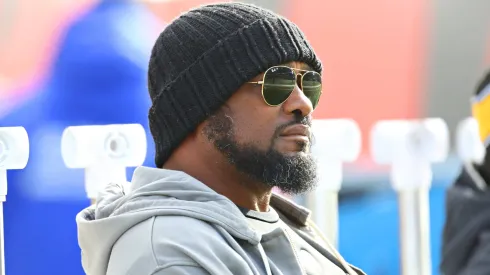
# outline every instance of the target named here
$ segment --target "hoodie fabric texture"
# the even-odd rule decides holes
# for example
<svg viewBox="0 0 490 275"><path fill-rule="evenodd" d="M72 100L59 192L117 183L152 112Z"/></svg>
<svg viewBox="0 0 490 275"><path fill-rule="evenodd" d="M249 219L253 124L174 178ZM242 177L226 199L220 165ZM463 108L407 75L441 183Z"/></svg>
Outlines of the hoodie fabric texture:
<svg viewBox="0 0 490 275"><path fill-rule="evenodd" d="M255 224L254 215L245 216L243 211L227 198L217 193L204 184L182 172L155 168L139 167L135 172L131 184L111 184L100 195L95 206L91 206L78 214L76 218L78 228L79 244L82 250L82 266L88 275L109 275L184 274L199 275L204 274L229 275L299 275L340 274L365 274L354 267L350 266L331 248L311 230L308 224L309 211L275 194L271 200L271 210L267 215L273 217L277 215L279 219L259 228Z"/></svg>
<svg viewBox="0 0 490 275"><path fill-rule="evenodd" d="M483 191L479 189L476 182L483 181L475 167L468 166L464 168L452 187L447 191L446 198L446 222L444 227L442 257L440 268L443 275L486 275L490 274L490 190Z"/></svg>

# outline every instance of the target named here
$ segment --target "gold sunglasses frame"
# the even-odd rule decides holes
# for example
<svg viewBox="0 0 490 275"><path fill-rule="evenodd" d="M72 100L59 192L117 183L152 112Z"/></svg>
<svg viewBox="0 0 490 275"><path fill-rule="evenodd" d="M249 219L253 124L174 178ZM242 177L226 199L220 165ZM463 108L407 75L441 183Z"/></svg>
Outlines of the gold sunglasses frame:
<svg viewBox="0 0 490 275"><path fill-rule="evenodd" d="M264 94L264 84L265 78L267 74L271 69L276 68L286 68L292 71L297 79L298 75L301 75L300 83L303 84L303 79L305 74L309 72L315 73L319 74L317 72L308 70L305 70L293 68L286 66L273 66L266 70L262 78L262 81L249 82L245 82L249 84L262 85L261 89L261 93L264 101L268 106L274 107L278 106L282 104L289 99L289 98L294 90L294 88L285 100L278 104L274 105L269 104L266 100ZM313 107L314 103L310 101L312 104L313 108L315 109L319 102L321 96L323 92L323 86L322 89L318 98L318 102L317 102L315 107L314 105ZM304 88L300 87L301 91ZM295 73L297 72L302 72L300 73Z"/></svg>

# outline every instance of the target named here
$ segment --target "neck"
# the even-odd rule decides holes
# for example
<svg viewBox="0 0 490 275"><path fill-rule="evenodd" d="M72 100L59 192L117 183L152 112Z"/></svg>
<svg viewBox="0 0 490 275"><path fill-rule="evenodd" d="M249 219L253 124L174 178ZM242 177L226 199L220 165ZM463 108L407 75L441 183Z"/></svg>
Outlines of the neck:
<svg viewBox="0 0 490 275"><path fill-rule="evenodd" d="M168 169L182 171L202 182L218 193L226 197L239 206L251 210L262 212L268 212L270 199L272 193L271 188L264 186L264 184L251 180L246 176L237 171L235 167L227 162L222 155L206 156L193 154L186 157L187 154L179 154L179 156L171 157L165 164L163 168ZM216 161L209 161L213 159Z"/></svg>

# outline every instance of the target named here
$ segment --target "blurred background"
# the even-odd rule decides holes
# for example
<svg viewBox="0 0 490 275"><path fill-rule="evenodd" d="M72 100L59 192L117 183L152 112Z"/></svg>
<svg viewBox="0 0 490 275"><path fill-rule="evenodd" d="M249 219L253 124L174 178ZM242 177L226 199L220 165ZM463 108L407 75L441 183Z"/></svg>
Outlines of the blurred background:
<svg viewBox="0 0 490 275"><path fill-rule="evenodd" d="M61 159L60 138L64 127L75 125L121 123L140 123L147 128L147 111L150 105L146 88L146 67L153 42L166 23L191 7L217 1L207 0L112 0L108 1L92 0L63 1L59 0L0 0L0 126L24 126L30 135L31 155L25 171L9 171L9 191L5 208L5 234L6 268L8 274L82 274L75 221L75 214L88 205L83 184L83 171L66 169ZM371 162L367 147L369 130L375 121L382 119L413 118L435 116L444 118L453 132L460 120L470 115L470 98L484 70L490 63L490 0L393 0L349 1L327 0L244 0L273 10L296 22L305 33L324 63L324 95L314 118L354 118L363 129L364 149L359 161L347 167L346 178L340 195L339 248L345 258L371 275L397 275L399 268L399 250L397 196L390 188L386 167L378 167ZM444 191L461 169L456 157L452 154L446 163L434 165L435 176L430 194L433 274L438 274L444 213ZM150 138L146 165L153 166L153 144Z"/></svg>

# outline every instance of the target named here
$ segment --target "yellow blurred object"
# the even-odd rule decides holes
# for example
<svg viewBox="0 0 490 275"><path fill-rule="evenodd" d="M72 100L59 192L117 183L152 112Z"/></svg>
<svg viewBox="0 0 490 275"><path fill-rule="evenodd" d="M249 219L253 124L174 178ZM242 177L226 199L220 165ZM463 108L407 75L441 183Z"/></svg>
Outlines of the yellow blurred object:
<svg viewBox="0 0 490 275"><path fill-rule="evenodd" d="M473 103L472 108L473 117L478 121L480 138L487 146L486 142L490 139L490 84L482 91L478 97L474 99Z"/></svg>

